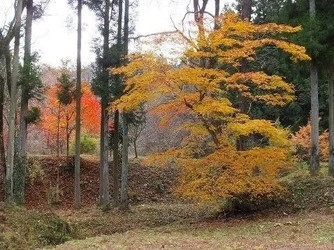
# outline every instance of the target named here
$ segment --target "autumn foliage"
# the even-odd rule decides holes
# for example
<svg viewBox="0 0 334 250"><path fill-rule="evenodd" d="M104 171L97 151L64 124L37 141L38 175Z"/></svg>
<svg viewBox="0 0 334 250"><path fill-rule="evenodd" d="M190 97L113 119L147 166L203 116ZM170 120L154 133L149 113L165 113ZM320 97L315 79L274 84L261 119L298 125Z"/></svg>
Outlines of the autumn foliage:
<svg viewBox="0 0 334 250"><path fill-rule="evenodd" d="M46 137L48 147L56 149L59 133L59 143L64 147L66 140L66 128L68 125L68 132L71 134L75 127L75 102L73 102L68 105L60 105L57 94L61 84L56 83L46 90L46 96L45 105L42 109L42 119L40 126ZM91 91L88 83L82 83L82 102L81 119L83 132L93 135L98 135L100 127L100 105L98 100Z"/></svg>
<svg viewBox="0 0 334 250"><path fill-rule="evenodd" d="M110 71L114 74L123 74L126 80L125 94L115 104L119 109L132 110L143 103L163 96L163 102L152 111L161 115L161 122L166 124L176 116L185 114L189 117L180 128L187 131L188 135L183 141L181 146L152 156L149 161L155 165L163 165L174 163L182 167L179 184L175 190L180 196L201 201L216 203L223 199L245 194L251 197L265 196L280 190L277 180L280 171L291 164L291 147L286 130L278 127L271 121L253 118L248 114L253 102L274 106L283 106L294 99L294 91L292 85L286 82L283 77L276 75L269 75L265 72L255 70L250 66L256 59L256 51L264 47L277 47L290 55L293 61L309 59L303 47L290 43L284 38L285 34L299 31L300 27L293 28L285 25L269 24L257 25L241 20L235 13L228 13L221 19L221 28L214 31L202 29L195 40L179 32L179 40L187 43L188 47L184 52L180 65L171 65L166 59L150 54L136 54L131 57L128 65ZM241 140L244 147L237 148Z"/></svg>
<svg viewBox="0 0 334 250"><path fill-rule="evenodd" d="M300 161L301 160L305 161L309 159L310 159L311 149L310 143L311 139L311 126L309 121L308 124L304 126L300 127L299 131L292 135L291 140L295 148L295 152ZM328 161L329 155L329 135L328 131L324 131L319 137L319 146L320 152L319 156L321 161Z"/></svg>

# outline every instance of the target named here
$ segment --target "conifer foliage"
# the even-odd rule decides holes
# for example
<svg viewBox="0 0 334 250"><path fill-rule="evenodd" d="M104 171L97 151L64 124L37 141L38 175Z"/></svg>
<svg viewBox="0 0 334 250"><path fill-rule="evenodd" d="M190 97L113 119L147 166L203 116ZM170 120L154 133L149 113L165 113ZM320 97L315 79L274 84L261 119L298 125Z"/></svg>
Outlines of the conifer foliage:
<svg viewBox="0 0 334 250"><path fill-rule="evenodd" d="M291 165L291 146L288 140L288 132L268 120L254 119L249 115L253 103L263 103L267 105L280 107L294 99L294 88L280 76L252 70L251 64L256 60L256 51L261 48L274 46L289 54L293 61L311 59L306 55L304 47L288 42L285 38L287 34L298 32L301 28L284 25L270 24L256 25L241 19L235 13L227 13L220 19L221 27L213 31L201 29L195 41L178 31L179 40L187 43L188 47L184 52L181 65L170 65L166 59L150 54L137 54L130 56L128 65L115 69L111 69L112 73L122 74L127 81L123 96L115 104L117 108L129 111L138 107L144 102L163 96L165 101L153 110L161 115L163 123L176 116L186 114L190 117L179 129L188 130L188 136L184 139L180 148L174 148L150 157L150 162L156 165L165 165L172 162L182 167L178 185L175 190L180 196L206 202L216 202L226 198L244 195L251 197L265 196L280 190L277 179L281 169ZM240 150L237 145L240 138L244 138L247 145ZM251 66L243 67L246 63Z"/></svg>

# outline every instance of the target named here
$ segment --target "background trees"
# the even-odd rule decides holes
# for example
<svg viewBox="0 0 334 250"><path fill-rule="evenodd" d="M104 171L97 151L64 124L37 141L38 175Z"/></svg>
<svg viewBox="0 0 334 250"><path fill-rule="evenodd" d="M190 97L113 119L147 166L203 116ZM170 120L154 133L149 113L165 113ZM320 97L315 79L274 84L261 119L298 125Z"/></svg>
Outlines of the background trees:
<svg viewBox="0 0 334 250"><path fill-rule="evenodd" d="M45 133L51 152L63 153L64 148L69 155L69 146L75 126L75 103L71 102L67 105L63 104L59 99L58 95L62 89L61 85L59 82L58 84L52 85L46 92L45 106L48 108L42 108L42 119L40 125L43 132ZM91 91L89 83L83 83L82 88L82 105L81 109L82 125L82 131L92 136L96 136L99 131L100 122L99 117L99 110L100 106L98 100Z"/></svg>
<svg viewBox="0 0 334 250"><path fill-rule="evenodd" d="M292 70L290 66L286 71L288 75L295 74L288 77L293 81L296 91L296 100L293 106L302 108L297 116L299 121L299 126L306 125L307 121L305 118L309 118L309 114L302 111L306 109L307 113L312 108L312 116L311 120L313 149L310 172L315 173L318 168L318 134L328 128L331 132L333 124L332 115L332 97L330 93L328 98L328 92L331 93L330 87L327 83L331 83L331 60L333 52L333 47L331 42L332 32L332 22L329 17L333 12L333 5L328 5L328 1L308 1L308 5L303 1L273 1L270 3L267 1L259 1L255 12L257 17L262 19L262 22L273 21L281 23L299 24L303 26L303 30L298 34L293 37L293 40L303 45L307 48L308 54L312 57L311 68L306 65L299 65ZM275 70L281 70L289 64L284 63ZM311 71L311 79L306 75ZM271 10L263 6L272 6ZM308 91L312 96L312 101L308 95ZM289 113L287 111L284 116L287 117ZM330 162L334 159L330 155ZM326 102L329 101L330 108ZM329 169L332 169L332 162ZM331 138L329 143L332 145ZM260 21L259 18L254 20Z"/></svg>
<svg viewBox="0 0 334 250"><path fill-rule="evenodd" d="M279 171L279 166L287 165L291 149L286 139L288 126L290 131L295 132L310 119L308 110L312 109L311 124L313 140L309 147L312 154L310 172L316 175L318 160L317 132L329 129L330 175L334 159L333 140L333 82L332 5L327 6L327 1L308 1L311 6L306 6L304 1L292 1L240 0L236 6L239 16L226 9L222 10L221 1L193 0L193 9L187 12L195 22L188 33L175 28L175 32L167 32L154 41L165 41L173 48L179 44L186 45L181 56L174 60L166 59L164 55L138 54L128 57L132 13L129 1L91 0L78 2L78 37L77 90L75 95L69 75L61 77L60 83L47 89L43 113L49 123L42 121L41 126L58 156L66 148L68 157L72 132L76 127L76 145L80 144L80 124L84 133L100 133L100 189L99 204L106 209L110 207L108 158L110 140L113 151L113 204L118 207L121 197L121 207L127 208L127 197L126 193L128 148L129 142L128 129L137 132L129 123L139 112L133 108L139 107L144 111L151 107L158 120L168 128L176 129L171 124L179 123L183 138L158 146L168 150L161 159L175 160L184 168L179 191L191 196L191 187L200 192L229 181L226 172L238 179L247 179L255 185L252 192L262 195L266 191L275 189L274 179ZM31 120L29 109L33 104L32 97L41 90L40 69L31 50L31 30L36 2L31 0L17 1L15 19L0 31L0 94L3 99L6 85L11 94L10 98L9 133L7 166L9 170L7 182L18 196L17 202L22 202L24 191L27 125ZM80 7L82 3L96 14L100 33L95 45L96 62L93 67L94 75L91 86L98 99L87 93L88 84L84 83L81 91L80 32L81 28ZM22 66L18 64L19 23L22 13L25 26L25 52ZM78 185L80 151L76 146L76 179ZM239 182L240 186L229 194L243 193L247 183ZM0 140L1 161L5 163L4 141ZM262 154L262 160L272 162L272 168L266 169L265 163L255 160ZM317 90L316 75L318 75L320 99L317 107ZM241 169L245 159L249 159L249 168ZM155 97L159 100L143 105L145 101ZM18 179L12 185L11 176L14 172ZM200 181L198 176L205 176L208 185ZM120 160L122 160L122 182L120 183ZM314 97L312 102L308 93L312 88ZM89 107L90 116L85 115L85 105ZM223 155L226 162L215 164ZM153 121L153 114L149 112L147 121ZM278 151L275 166L273 153ZM18 134L17 149L13 146ZM139 134L134 132L134 144ZM102 109L98 113L90 107ZM101 122L97 122L96 115L100 115ZM308 61L311 57L311 75ZM208 166L201 170L199 164ZM208 9L210 5L213 10L212 15ZM16 35L16 43L10 44ZM294 63L299 60L306 61L299 64ZM260 183L266 183L266 187L260 187ZM128 80L125 87L123 76ZM2 132L4 121L0 120ZM74 126L74 112L77 118ZM11 160L17 155L17 162ZM11 55L11 45L15 54ZM134 151L137 157L137 144ZM309 84L312 77L314 85ZM32 109L36 115L38 109ZM108 68L116 69L108 72ZM296 44L304 45L306 49ZM19 92L22 98L17 98Z"/></svg>

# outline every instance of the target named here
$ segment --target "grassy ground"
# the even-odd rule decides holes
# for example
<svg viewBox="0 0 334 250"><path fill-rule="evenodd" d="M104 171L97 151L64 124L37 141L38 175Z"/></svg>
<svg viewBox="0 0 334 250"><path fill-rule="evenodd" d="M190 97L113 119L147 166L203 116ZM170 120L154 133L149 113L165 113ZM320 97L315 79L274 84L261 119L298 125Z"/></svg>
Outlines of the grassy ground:
<svg viewBox="0 0 334 250"><path fill-rule="evenodd" d="M86 207L78 211L69 209L65 209L36 211L19 208L5 209L0 206L0 249L112 249L210 249L249 249L253 250L268 249L334 249L334 179L322 172L316 177L309 176L307 170L302 167L286 176L281 180L287 191L286 196L269 203L271 208L257 213L222 216L210 209L182 203L173 203L169 200L165 202L146 203L133 206L129 212L124 213L114 210L103 212L94 206Z"/></svg>
<svg viewBox="0 0 334 250"><path fill-rule="evenodd" d="M187 250L202 249L248 249L256 250L267 249L301 249L305 250L322 249L334 249L334 185L333 178L327 176L325 167L316 178L309 175L307 170L301 167L280 180L287 190L286 196L275 202L273 207L260 213L241 215L216 219L214 211L203 210L187 205L155 205L134 207L130 213L119 216L112 211L108 220L105 215L89 216L97 221L106 220L113 221L108 225L122 225L123 230L112 234L108 226L102 226L106 231L97 230L101 235L83 240L73 241L58 246L54 249L149 249L183 249ZM68 221L65 213L60 216ZM94 211L89 211L94 215Z"/></svg>
<svg viewBox="0 0 334 250"><path fill-rule="evenodd" d="M306 249L334 249L334 213L329 212L325 213L309 212L310 213L289 215L284 214L261 217L236 218L222 221L213 221L189 223L183 223L175 222L171 224L154 228L139 229L135 229L120 233L116 233L112 235L104 235L83 240L68 242L53 249L64 250L95 249L113 249L117 250L126 249L178 249L183 250L206 249L210 250L223 249L252 249L256 250L265 249Z"/></svg>

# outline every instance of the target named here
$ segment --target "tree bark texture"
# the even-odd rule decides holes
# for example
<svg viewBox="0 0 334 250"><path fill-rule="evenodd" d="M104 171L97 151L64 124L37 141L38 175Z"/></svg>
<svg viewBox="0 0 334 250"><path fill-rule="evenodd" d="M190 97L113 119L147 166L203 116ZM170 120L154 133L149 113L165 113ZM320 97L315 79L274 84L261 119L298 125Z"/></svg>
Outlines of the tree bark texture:
<svg viewBox="0 0 334 250"><path fill-rule="evenodd" d="M329 167L328 171L329 175L334 176L334 70L334 62L333 59L329 66L328 76L329 92Z"/></svg>
<svg viewBox="0 0 334 250"><path fill-rule="evenodd" d="M9 124L8 146L7 155L7 163L6 178L5 189L6 203L8 204L12 203L13 199L13 172L14 168L15 134L15 118L17 106L17 84L19 73L19 58L20 40L20 36L21 16L22 10L23 0L17 0L15 8L15 20L16 20L14 28L16 33L15 36L14 48L13 67L11 80L10 101Z"/></svg>
<svg viewBox="0 0 334 250"><path fill-rule="evenodd" d="M241 17L242 19L246 19L250 20L251 18L252 10L253 0L241 0L240 7L241 7L240 12Z"/></svg>
<svg viewBox="0 0 334 250"><path fill-rule="evenodd" d="M318 72L316 63L313 61L311 61L310 69L311 89L311 116L310 114L311 120L311 153L310 168L310 172L313 176L314 175L318 172L319 168L319 111L318 88Z"/></svg>
<svg viewBox="0 0 334 250"><path fill-rule="evenodd" d="M119 204L119 155L119 148L118 150L119 144L119 112L120 111L116 110L114 116L114 122L113 145L113 206L118 208Z"/></svg>
<svg viewBox="0 0 334 250"><path fill-rule="evenodd" d="M309 169L311 174L314 175L318 172L319 168L319 108L318 85L318 70L316 62L312 59L310 63L311 97L311 112L310 116L311 128L311 152L310 167ZM310 16L311 20L315 19L316 11L315 0L309 0Z"/></svg>
<svg viewBox="0 0 334 250"><path fill-rule="evenodd" d="M82 21L82 0L78 0L78 10L77 15L78 19L77 34L77 72L76 95L76 117L75 122L76 126L75 133L75 173L74 194L75 198L74 203L74 207L78 209L81 207L81 200L80 177L80 148L81 126L81 55Z"/></svg>
<svg viewBox="0 0 334 250"><path fill-rule="evenodd" d="M122 161L121 182L121 196L120 209L122 210L126 210L129 208L128 203L128 146L129 142L128 137L128 123L127 118L125 113L122 113L123 136L123 141L122 146L123 144L122 151Z"/></svg>
<svg viewBox="0 0 334 250"><path fill-rule="evenodd" d="M3 118L4 114L4 99L5 83L6 81L4 77L0 76L0 158L1 176L3 181L5 180L6 170L5 147L4 144L4 122Z"/></svg>
<svg viewBox="0 0 334 250"><path fill-rule="evenodd" d="M28 107L29 97L28 88L27 84L31 84L26 82L21 87L21 98L20 121L19 140L18 151L18 161L15 165L14 170L14 199L17 204L24 204L25 179L26 173L26 156L27 134L27 121ZM34 5L33 0L26 0L26 14L25 36L24 59L24 66L22 67L29 68L31 65L31 47L32 33L33 11Z"/></svg>
<svg viewBox="0 0 334 250"><path fill-rule="evenodd" d="M104 209L109 209L110 205L109 188L109 173L108 154L109 148L108 141L108 132L109 116L107 108L108 106L108 102L104 102L101 106L101 122L101 136L101 140L100 144L101 148L100 157L100 182L99 201L99 205Z"/></svg>
<svg viewBox="0 0 334 250"><path fill-rule="evenodd" d="M105 94L101 99L101 131L100 136L101 140L100 145L100 178L99 201L99 205L104 209L109 209L110 205L110 201L109 176L109 166L108 161L109 143L109 133L108 128L109 120L108 107L109 99ZM109 49L110 31L110 0L105 0L105 7L103 15L103 63L104 61L103 69L106 70L108 65L106 65Z"/></svg>
<svg viewBox="0 0 334 250"><path fill-rule="evenodd" d="M123 112L122 115L123 132L122 155L122 161L121 184L121 200L120 209L123 210L127 210L128 208L128 147L129 143L128 126L127 116L125 112ZM128 53L128 49L129 29L129 0L125 0L124 21L124 39L123 44L124 48L123 51L125 57Z"/></svg>

